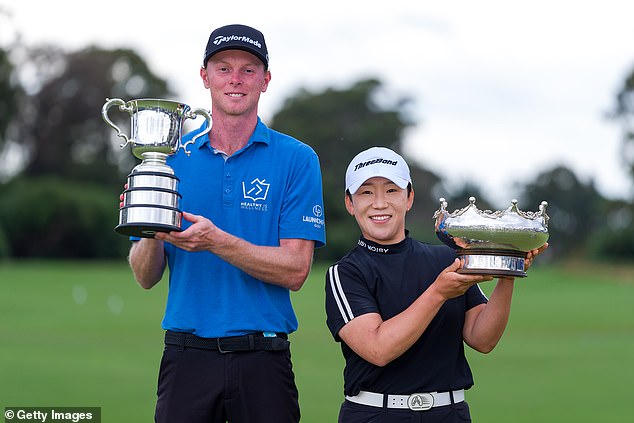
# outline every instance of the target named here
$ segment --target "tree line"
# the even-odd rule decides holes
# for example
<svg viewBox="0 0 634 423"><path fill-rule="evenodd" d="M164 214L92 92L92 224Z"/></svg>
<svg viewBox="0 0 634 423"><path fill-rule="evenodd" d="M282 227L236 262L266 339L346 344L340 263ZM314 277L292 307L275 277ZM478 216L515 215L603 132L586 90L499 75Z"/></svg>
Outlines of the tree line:
<svg viewBox="0 0 634 423"><path fill-rule="evenodd" d="M0 48L0 258L119 258L127 256L128 240L112 231L118 220L117 202L126 175L138 161L129 154L122 154L113 131L101 119L101 110L106 98L175 98L168 82L157 76L138 53L129 49L103 49L93 45L70 53L52 45L28 46L17 43ZM440 176L422 167L405 153L403 135L408 127L418 124L407 117L406 108L414 99L400 97L386 103L383 83L378 78L365 78L343 89L327 88L316 93L301 89L288 98L268 124L273 128L290 134L312 146L318 154L322 168L328 245L316 252L316 259L336 259L349 250L358 237L358 230L343 206L343 177L349 159L365 148L379 144L397 150L409 160L417 200L408 219L408 228L415 238L436 243L432 217L439 204L439 192L451 205L466 206L469 196L476 196L479 209L495 209L484 192L471 182L450 190ZM573 257L629 261L634 255L634 207L632 199L607 199L595 188L594 183L581 181L571 169L561 165L540 171L533 180L518 188L518 200L523 210L536 210L543 199L549 202L551 248L547 251L552 259ZM617 96L611 118L623 126L623 153L634 184L634 69ZM123 120L119 123L123 129L130 124Z"/></svg>

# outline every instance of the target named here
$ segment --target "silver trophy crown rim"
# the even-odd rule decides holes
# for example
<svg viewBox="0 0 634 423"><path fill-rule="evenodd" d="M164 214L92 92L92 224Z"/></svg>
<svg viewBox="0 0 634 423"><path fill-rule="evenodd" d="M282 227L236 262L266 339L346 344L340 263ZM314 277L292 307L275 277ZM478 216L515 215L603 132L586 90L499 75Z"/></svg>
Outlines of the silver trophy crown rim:
<svg viewBox="0 0 634 423"><path fill-rule="evenodd" d="M447 201L440 197L440 207L434 214L436 235L444 243L457 251L457 255L461 258L462 266L457 272L471 274L481 274L499 277L526 277L524 260L528 251L542 246L548 239L548 217L546 210L548 203L543 200L537 212L527 212L519 209L517 200L512 200L509 208L500 211L478 210L475 197L470 197L468 205L451 213L447 211Z"/></svg>
<svg viewBox="0 0 634 423"><path fill-rule="evenodd" d="M476 205L475 197L469 197L469 204L465 207L450 213L447 209L448 203L444 198L440 198L440 208L434 213L435 227L436 232L441 241L454 248L461 249L497 250L521 251L526 252L539 247L548 239L548 223L549 217L546 212L548 202L542 201L537 212L523 211L519 209L517 200L512 200L511 205L507 209L495 211L485 210L479 210Z"/></svg>
<svg viewBox="0 0 634 423"><path fill-rule="evenodd" d="M511 200L511 206L503 210L497 210L495 211L478 209L476 205L476 197L469 197L469 203L466 207L449 212L447 209L448 204L445 198L440 197L440 208L434 213L433 218L437 219L441 216L446 216L446 218L459 218L471 212L483 219L483 223L489 223L486 219L490 219L494 221L501 221L507 216L511 216L516 215L524 219L528 222L536 222L547 230L549 217L546 211L548 206L548 202L542 201L539 206L539 210L535 212L520 210L518 206L518 199Z"/></svg>

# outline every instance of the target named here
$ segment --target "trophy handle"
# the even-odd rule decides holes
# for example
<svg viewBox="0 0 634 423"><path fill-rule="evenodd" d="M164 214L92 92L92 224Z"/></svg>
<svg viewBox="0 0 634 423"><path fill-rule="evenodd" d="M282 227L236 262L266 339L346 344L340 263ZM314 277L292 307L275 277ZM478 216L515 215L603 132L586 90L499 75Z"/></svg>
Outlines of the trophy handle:
<svg viewBox="0 0 634 423"><path fill-rule="evenodd" d="M102 117L107 124L117 131L117 136L123 138L126 142L119 146L122 150L130 141L129 137L123 133L121 129L112 122L109 118L108 114L108 110L114 105L118 105L120 111L125 111L130 112L131 108L126 106L126 104L123 100L115 98L116 99L109 99L107 98L105 103L102 108Z"/></svg>
<svg viewBox="0 0 634 423"><path fill-rule="evenodd" d="M192 153L187 150L187 146L195 142L199 138L207 134L211 130L212 126L212 119L210 114L207 110L200 108L193 110L186 113L185 118L195 118L197 114L202 116L206 119L207 123L207 128L192 138L191 140L180 146L188 156Z"/></svg>

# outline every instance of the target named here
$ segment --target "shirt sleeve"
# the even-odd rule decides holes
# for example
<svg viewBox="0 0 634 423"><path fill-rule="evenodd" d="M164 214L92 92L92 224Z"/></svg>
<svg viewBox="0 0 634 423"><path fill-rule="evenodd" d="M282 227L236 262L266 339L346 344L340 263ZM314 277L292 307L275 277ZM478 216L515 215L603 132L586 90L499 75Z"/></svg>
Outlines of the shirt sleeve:
<svg viewBox="0 0 634 423"><path fill-rule="evenodd" d="M466 299L465 308L465 312L476 306L480 304L487 303L488 299L478 284L475 284L469 288L465 294Z"/></svg>
<svg viewBox="0 0 634 423"><path fill-rule="evenodd" d="M318 156L311 150L307 148L301 151L304 155L302 160L295 160L296 169L287 190L282 210L280 226L280 238L296 238L314 240L316 248L324 246L326 241L325 236L325 222L322 187L322 179Z"/></svg>
<svg viewBox="0 0 634 423"><path fill-rule="evenodd" d="M336 264L328 268L326 275L326 300L327 325L336 342L340 342L341 340L338 335L340 329L357 316L373 312L379 312L377 304L366 284L363 277L350 266L345 264Z"/></svg>

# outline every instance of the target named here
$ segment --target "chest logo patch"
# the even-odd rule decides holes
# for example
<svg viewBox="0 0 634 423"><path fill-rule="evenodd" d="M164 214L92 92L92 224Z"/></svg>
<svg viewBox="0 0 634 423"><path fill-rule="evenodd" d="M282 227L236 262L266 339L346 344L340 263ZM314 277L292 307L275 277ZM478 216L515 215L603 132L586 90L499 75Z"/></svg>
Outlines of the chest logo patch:
<svg viewBox="0 0 634 423"><path fill-rule="evenodd" d="M265 182L265 179L261 180L258 177L248 184L242 181L243 195L244 199L249 199L255 202L259 200L266 200L270 184Z"/></svg>

